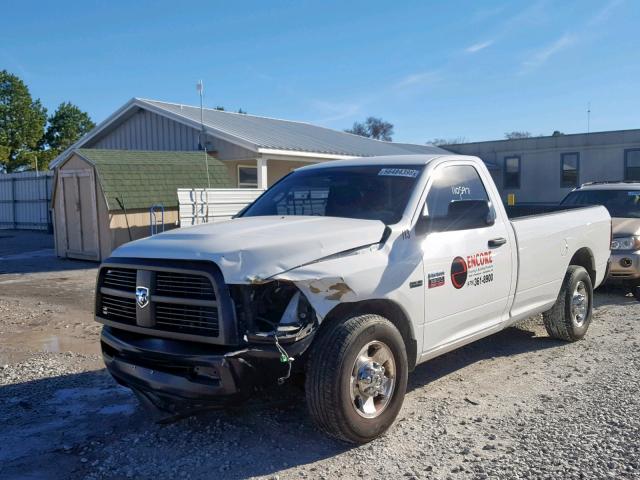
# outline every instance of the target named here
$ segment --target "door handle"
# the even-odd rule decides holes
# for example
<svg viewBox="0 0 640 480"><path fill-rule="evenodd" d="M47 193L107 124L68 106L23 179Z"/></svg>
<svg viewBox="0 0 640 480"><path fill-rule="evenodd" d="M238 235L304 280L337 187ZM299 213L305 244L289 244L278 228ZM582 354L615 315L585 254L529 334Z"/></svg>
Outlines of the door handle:
<svg viewBox="0 0 640 480"><path fill-rule="evenodd" d="M488 247L491 248L496 248L501 246L507 243L507 239L500 237L496 238L495 238L488 241Z"/></svg>

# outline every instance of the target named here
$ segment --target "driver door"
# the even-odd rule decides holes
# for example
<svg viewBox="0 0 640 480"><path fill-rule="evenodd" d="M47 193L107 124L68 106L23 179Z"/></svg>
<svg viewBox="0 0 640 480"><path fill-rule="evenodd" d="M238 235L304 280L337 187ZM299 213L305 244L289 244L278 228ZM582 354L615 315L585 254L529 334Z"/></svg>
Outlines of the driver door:
<svg viewBox="0 0 640 480"><path fill-rule="evenodd" d="M425 307L424 352L439 350L452 346L500 324L507 306L512 274L511 247L505 219L497 217L481 175L472 163L445 163L435 169L427 195L424 213L426 213L426 234L423 238L422 247L425 270Z"/></svg>

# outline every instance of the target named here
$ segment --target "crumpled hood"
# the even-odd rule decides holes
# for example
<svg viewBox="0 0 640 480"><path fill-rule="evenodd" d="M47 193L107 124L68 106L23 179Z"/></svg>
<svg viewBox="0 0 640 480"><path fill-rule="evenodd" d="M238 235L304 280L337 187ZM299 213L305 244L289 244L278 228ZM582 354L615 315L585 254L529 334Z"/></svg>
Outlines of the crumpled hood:
<svg viewBox="0 0 640 480"><path fill-rule="evenodd" d="M244 217L222 222L182 228L125 244L114 251L111 257L148 258L186 260L213 260L220 268L227 283L250 283L252 279L265 279L282 272L339 252L379 242L382 238L385 226L381 221L312 216L264 216L260 217Z"/></svg>
<svg viewBox="0 0 640 480"><path fill-rule="evenodd" d="M613 232L614 236L619 237L627 236L640 235L640 219L628 218L620 218L616 217L612 218Z"/></svg>

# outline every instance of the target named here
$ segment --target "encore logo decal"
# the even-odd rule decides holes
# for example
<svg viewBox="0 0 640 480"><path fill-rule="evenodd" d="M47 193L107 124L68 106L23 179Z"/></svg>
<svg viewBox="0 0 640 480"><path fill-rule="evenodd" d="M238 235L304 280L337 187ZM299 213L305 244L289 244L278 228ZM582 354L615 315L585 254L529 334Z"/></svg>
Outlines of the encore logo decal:
<svg viewBox="0 0 640 480"><path fill-rule="evenodd" d="M492 251L484 251L475 253L464 258L459 256L454 258L451 267L451 278L452 284L456 289L460 289L464 287L479 287L494 281L494 260Z"/></svg>
<svg viewBox="0 0 640 480"><path fill-rule="evenodd" d="M452 285L457 289L461 289L465 284L467 280L468 273L468 269L466 261L461 257L455 257L452 263L451 270L451 277Z"/></svg>

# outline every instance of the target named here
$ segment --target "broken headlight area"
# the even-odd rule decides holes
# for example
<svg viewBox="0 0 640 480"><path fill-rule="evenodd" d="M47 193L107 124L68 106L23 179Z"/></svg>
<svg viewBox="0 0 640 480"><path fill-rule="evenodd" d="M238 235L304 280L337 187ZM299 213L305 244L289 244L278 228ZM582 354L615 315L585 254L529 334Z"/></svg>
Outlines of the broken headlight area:
<svg viewBox="0 0 640 480"><path fill-rule="evenodd" d="M243 285L234 285L230 286L231 295L235 305L237 318L239 323L239 331L245 333L248 342L273 342L276 336L280 342L285 343L300 340L313 331L318 324L315 312L307 299L293 283L275 280L263 284Z"/></svg>

